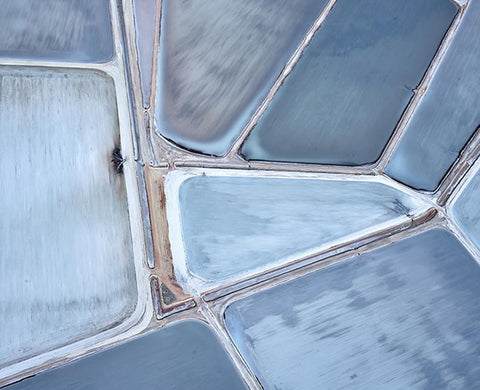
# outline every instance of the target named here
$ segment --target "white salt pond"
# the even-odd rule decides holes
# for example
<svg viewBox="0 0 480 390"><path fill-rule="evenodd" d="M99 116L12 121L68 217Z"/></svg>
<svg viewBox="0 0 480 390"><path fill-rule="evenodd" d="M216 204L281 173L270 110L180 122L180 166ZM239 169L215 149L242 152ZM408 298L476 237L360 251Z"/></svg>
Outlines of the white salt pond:
<svg viewBox="0 0 480 390"><path fill-rule="evenodd" d="M137 288L124 175L116 172L111 161L114 148L119 146L120 136L114 83L107 75L91 71L1 67L0 72L0 134L2 146L0 157L0 319L0 367L98 333L117 325L133 314L137 303Z"/></svg>

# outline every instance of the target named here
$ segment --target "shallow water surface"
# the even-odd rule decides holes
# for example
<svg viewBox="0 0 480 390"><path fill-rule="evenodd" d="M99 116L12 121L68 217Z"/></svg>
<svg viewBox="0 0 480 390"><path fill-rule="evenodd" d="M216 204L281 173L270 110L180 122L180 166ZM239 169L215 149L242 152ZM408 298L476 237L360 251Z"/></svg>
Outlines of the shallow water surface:
<svg viewBox="0 0 480 390"><path fill-rule="evenodd" d="M192 273L206 280L217 280L257 269L285 259L298 257L351 235L396 219L407 219L406 214L418 212L422 205L402 192L382 184L370 182L303 179L207 176L203 175L188 179L181 184L179 196L183 236L187 266Z"/></svg>
<svg viewBox="0 0 480 390"><path fill-rule="evenodd" d="M480 250L480 171L477 170L477 172L455 201L452 208L453 216L463 230L467 235L477 246Z"/></svg>
<svg viewBox="0 0 480 390"><path fill-rule="evenodd" d="M289 75L242 148L242 152L248 160L267 160L348 165L360 165L374 162L380 155L410 99L413 95L412 91L420 82L456 12L456 7L449 0L339 0L304 52L302 57Z"/></svg>
<svg viewBox="0 0 480 390"><path fill-rule="evenodd" d="M123 389L127 390L138 389L144 390L163 389L216 389L220 390L229 389L233 390L246 388L226 353L212 331L202 323L190 320L181 322L136 338L117 346L76 361L62 367L40 374L8 387L7 390L22 390L45 389L58 390L62 389L78 390L89 389L114 390Z"/></svg>
<svg viewBox="0 0 480 390"><path fill-rule="evenodd" d="M162 25L157 86L156 117L157 131L182 146L208 154L222 155L226 153L262 100L295 50L326 4L328 0L244 0L240 1L222 0L192 0L186 1L164 0L162 7Z"/></svg>
<svg viewBox="0 0 480 390"><path fill-rule="evenodd" d="M156 9L156 0L134 0L133 3L134 7L136 35L137 50L141 81L141 85L144 107L149 107L152 87L152 75L154 55L155 52L154 47L155 35L159 32L155 25Z"/></svg>
<svg viewBox="0 0 480 390"><path fill-rule="evenodd" d="M480 68L480 1L470 1L466 12L451 44L424 97L415 112L398 147L386 169L386 173L397 180L418 189L432 191L436 188L466 143L480 124L480 89L478 85Z"/></svg>
<svg viewBox="0 0 480 390"><path fill-rule="evenodd" d="M84 62L105 62L111 59L114 51L110 18L109 1L105 0L1 0L0 5L0 57L15 59Z"/></svg>
<svg viewBox="0 0 480 390"><path fill-rule="evenodd" d="M438 389L443 388L473 389L480 387L480 305L478 297L480 293L480 267L454 236L444 230L432 230L345 261L234 302L226 311L225 320L230 335L252 370L266 389L372 389L377 388L400 389Z"/></svg>

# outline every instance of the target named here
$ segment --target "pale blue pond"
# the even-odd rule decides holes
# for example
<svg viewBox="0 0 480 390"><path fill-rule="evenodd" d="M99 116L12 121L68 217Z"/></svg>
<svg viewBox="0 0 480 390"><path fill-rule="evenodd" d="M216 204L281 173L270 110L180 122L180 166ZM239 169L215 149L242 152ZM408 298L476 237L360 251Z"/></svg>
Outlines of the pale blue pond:
<svg viewBox="0 0 480 390"><path fill-rule="evenodd" d="M416 111L392 159L386 169L386 173L395 179L418 189L432 191L437 187L465 144L480 124L480 89L478 85L480 70L480 1L470 1L465 15L450 47L424 97Z"/></svg>
<svg viewBox="0 0 480 390"><path fill-rule="evenodd" d="M180 205L183 237L188 270L205 280L216 280L239 274L289 258L294 258L345 237L390 221L417 212L420 207L419 202L399 191L382 184L371 182L276 178L228 177L200 175L186 180L180 187Z"/></svg>
<svg viewBox="0 0 480 390"><path fill-rule="evenodd" d="M452 208L454 217L462 229L467 235L477 246L480 250L480 170L475 175L455 201Z"/></svg>
<svg viewBox="0 0 480 390"><path fill-rule="evenodd" d="M181 146L208 154L222 155L227 152L263 99L307 32L324 8L328 0L244 0L240 1L224 0L191 0L187 1L163 0L162 5L162 26L158 67L156 106L156 123L158 132Z"/></svg>
<svg viewBox="0 0 480 390"><path fill-rule="evenodd" d="M380 155L412 95L412 91L420 82L456 12L456 7L449 0L389 0L339 0L282 86L244 145L241 153L249 160L264 160L349 165L359 165L374 162Z"/></svg>
<svg viewBox="0 0 480 390"><path fill-rule="evenodd" d="M53 370L39 374L7 387L8 390L28 390L39 389L58 390L62 389L79 390L129 390L136 389L140 390L161 389L169 390L198 389L247 389L223 348L211 330L201 322L188 320L145 335Z"/></svg>
<svg viewBox="0 0 480 390"><path fill-rule="evenodd" d="M114 51L110 18L109 1L105 0L1 0L0 5L0 57L6 58L61 61L86 62L105 62L111 59Z"/></svg>
<svg viewBox="0 0 480 390"><path fill-rule="evenodd" d="M453 235L444 230L432 230L348 260L239 300L227 308L225 318L228 331L247 363L266 389L475 389L480 388L480 277L479 265Z"/></svg>

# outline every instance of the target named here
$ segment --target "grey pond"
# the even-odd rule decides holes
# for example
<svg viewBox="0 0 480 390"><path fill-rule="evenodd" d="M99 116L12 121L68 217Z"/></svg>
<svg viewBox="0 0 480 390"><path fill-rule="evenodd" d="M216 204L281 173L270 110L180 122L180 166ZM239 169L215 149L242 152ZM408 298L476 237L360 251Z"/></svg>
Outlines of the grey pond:
<svg viewBox="0 0 480 390"><path fill-rule="evenodd" d="M235 302L226 310L225 318L228 331L253 372L267 389L447 389L475 389L480 387L480 306L478 297L480 293L480 268L473 258L450 233L442 230L432 230L353 258Z"/></svg>
<svg viewBox="0 0 480 390"><path fill-rule="evenodd" d="M477 171L475 175L472 179L460 194L453 204L453 215L455 219L466 234L476 245L480 250L480 171Z"/></svg>
<svg viewBox="0 0 480 390"><path fill-rule="evenodd" d="M227 152L234 140L262 100L314 21L320 14L327 0L244 0L240 1L222 0L192 0L188 1L164 0L162 6L162 27L157 86L156 117L158 131L167 138L185 147L209 154L221 155Z"/></svg>
<svg viewBox="0 0 480 390"><path fill-rule="evenodd" d="M116 173L110 161L112 152L119 141L117 109L113 80L97 72L0 67L0 134L2 145L0 157L0 175L2 182L0 189L0 319L0 366L55 348L80 338L85 338L117 324L132 314L138 301L125 185L123 176Z"/></svg>
<svg viewBox="0 0 480 390"><path fill-rule="evenodd" d="M413 95L412 91L420 82L456 12L456 7L449 0L406 0L402 1L368 0L339 0L311 42L245 143L242 152L248 160L267 160L348 165L359 165L374 162L380 155L410 99Z"/></svg>
<svg viewBox="0 0 480 390"><path fill-rule="evenodd" d="M180 205L187 266L192 273L206 280L217 280L258 268L289 257L298 257L317 248L368 228L374 228L382 223L417 212L420 207L417 201L402 192L384 185L372 182L274 178L234 177L222 177L201 175L186 180L180 187Z"/></svg>
<svg viewBox="0 0 480 390"><path fill-rule="evenodd" d="M0 57L6 58L63 61L84 62L105 62L111 59L113 55L113 48L112 33L108 0L0 0Z"/></svg>
<svg viewBox="0 0 480 390"><path fill-rule="evenodd" d="M6 388L10 390L32 390L37 389L60 390L66 389L75 390L93 389L104 390L137 389L142 390L165 389L192 389L233 390L246 388L225 352L211 330L205 325L197 321L184 321L161 330L149 333L115 347L73 362L62 367L32 377Z"/></svg>
<svg viewBox="0 0 480 390"><path fill-rule="evenodd" d="M149 107L150 103L152 85L152 77L154 54L154 42L157 31L155 23L156 13L156 0L134 0L133 2L135 17L137 51L140 73L142 94L144 107Z"/></svg>
<svg viewBox="0 0 480 390"><path fill-rule="evenodd" d="M418 189L433 191L437 187L465 144L480 125L480 91L478 84L480 69L480 2L471 0L456 35L419 106L416 110L386 171L393 178Z"/></svg>

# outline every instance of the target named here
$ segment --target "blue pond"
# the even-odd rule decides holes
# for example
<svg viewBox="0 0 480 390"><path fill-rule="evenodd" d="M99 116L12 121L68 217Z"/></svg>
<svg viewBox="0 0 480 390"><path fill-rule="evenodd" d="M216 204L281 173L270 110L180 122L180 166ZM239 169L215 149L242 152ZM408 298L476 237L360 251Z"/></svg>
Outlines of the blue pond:
<svg viewBox="0 0 480 390"><path fill-rule="evenodd" d="M480 267L453 235L443 230L431 230L337 264L234 302L226 309L225 320L231 337L253 371L267 389L372 389L377 388L400 389L434 389L447 388L472 389L480 387L480 304Z"/></svg>
<svg viewBox="0 0 480 390"><path fill-rule="evenodd" d="M395 179L418 189L432 191L437 187L465 144L480 124L480 111L478 107L480 99L480 89L478 85L480 70L480 19L480 1L471 1L453 40L423 99L414 114L392 159L386 169L386 173Z"/></svg>
<svg viewBox="0 0 480 390"><path fill-rule="evenodd" d="M162 135L180 145L207 154L222 155L227 152L274 83L279 74L323 9L328 0L191 0L187 1L163 0L162 5L162 26L158 64L156 108L155 116L157 131Z"/></svg>
<svg viewBox="0 0 480 390"><path fill-rule="evenodd" d="M248 160L273 160L278 161L349 165L359 165L374 162L380 155L410 99L413 95L412 91L420 82L456 12L456 7L449 0L412 0L396 1L374 0L339 0L286 80L244 145L242 152Z"/></svg>
<svg viewBox="0 0 480 390"><path fill-rule="evenodd" d="M381 224L410 220L406 214L414 214L423 209L420 203L403 192L379 183L364 181L346 181L257 177L226 177L201 175L188 179L181 184L179 196L183 236L187 266L191 272L203 279L213 281L261 268L276 262L299 257L352 235L357 235L366 229L376 229Z"/></svg>
<svg viewBox="0 0 480 390"><path fill-rule="evenodd" d="M0 16L0 57L17 59L59 61L86 62L105 62L111 59L114 53L109 5L109 1L101 0L2 0Z"/></svg>
<svg viewBox="0 0 480 390"><path fill-rule="evenodd" d="M246 387L229 358L212 332L207 326L197 321L184 321L158 331L152 332L112 348L81 359L59 368L29 378L7 387L10 390L22 390L45 389L53 390L68 389L72 390L95 389L101 390L136 389L146 390L155 389L245 389Z"/></svg>
<svg viewBox="0 0 480 390"><path fill-rule="evenodd" d="M480 250L480 171L478 171L460 194L453 205L453 216L463 230L476 245Z"/></svg>

